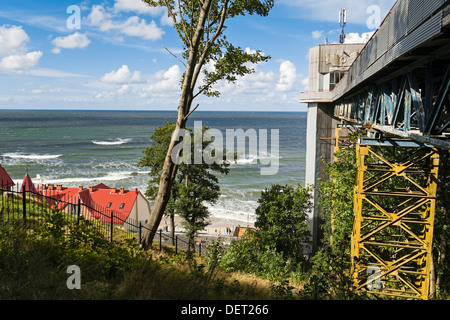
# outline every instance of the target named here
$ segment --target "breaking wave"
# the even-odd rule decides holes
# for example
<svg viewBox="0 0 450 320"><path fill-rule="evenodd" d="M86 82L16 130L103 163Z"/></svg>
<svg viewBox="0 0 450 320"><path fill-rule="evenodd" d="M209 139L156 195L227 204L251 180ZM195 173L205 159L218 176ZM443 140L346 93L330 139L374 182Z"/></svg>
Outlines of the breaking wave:
<svg viewBox="0 0 450 320"><path fill-rule="evenodd" d="M1 155L6 158L17 159L36 160L43 160L54 159L58 158L62 156L61 154L56 155L46 154L32 154L12 153L5 153Z"/></svg>
<svg viewBox="0 0 450 320"><path fill-rule="evenodd" d="M111 140L100 141L96 140L92 140L92 143L98 145L107 145L105 146L120 145L125 144L131 141L133 139L127 139L117 138L119 139Z"/></svg>

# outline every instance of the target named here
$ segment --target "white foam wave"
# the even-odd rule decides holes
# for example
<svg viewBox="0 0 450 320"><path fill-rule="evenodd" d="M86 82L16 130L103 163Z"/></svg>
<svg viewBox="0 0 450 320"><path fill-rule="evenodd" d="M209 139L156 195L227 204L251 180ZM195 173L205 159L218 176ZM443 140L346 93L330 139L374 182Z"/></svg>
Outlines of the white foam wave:
<svg viewBox="0 0 450 320"><path fill-rule="evenodd" d="M45 154L39 155L41 154L32 154L12 153L5 153L1 155L6 158L17 159L36 160L45 160L54 159L58 158L62 156L61 154L57 155Z"/></svg>
<svg viewBox="0 0 450 320"><path fill-rule="evenodd" d="M50 184L60 184L66 186L70 186L82 184L84 183L87 184L95 182L111 182L125 180L131 178L136 174L148 174L148 171L125 171L121 172L112 172L102 176L94 177L73 177L65 178L47 179L44 177L40 177L40 181L36 181L37 183Z"/></svg>
<svg viewBox="0 0 450 320"><path fill-rule="evenodd" d="M129 142L133 140L131 139L127 139L119 138L115 140L110 141L112 140L104 141L92 140L92 143L98 145L104 145L108 146L115 145L121 145Z"/></svg>
<svg viewBox="0 0 450 320"><path fill-rule="evenodd" d="M231 164L240 165L252 164L256 164L259 162L263 162L272 161L277 159L281 159L283 157L277 157L270 155L262 155L258 156L254 155L241 155L236 161L231 163Z"/></svg>
<svg viewBox="0 0 450 320"><path fill-rule="evenodd" d="M220 199L217 204L213 205L205 204L213 217L217 218L226 219L230 219L240 221L244 223L254 223L256 220L255 210L258 205L257 201L246 200L236 199L229 199L224 201Z"/></svg>

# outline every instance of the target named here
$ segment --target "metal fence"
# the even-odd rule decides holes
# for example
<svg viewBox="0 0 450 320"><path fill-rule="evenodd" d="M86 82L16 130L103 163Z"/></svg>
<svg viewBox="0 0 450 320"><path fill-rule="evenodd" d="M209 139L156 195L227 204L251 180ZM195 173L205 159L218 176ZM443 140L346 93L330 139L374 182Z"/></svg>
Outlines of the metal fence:
<svg viewBox="0 0 450 320"><path fill-rule="evenodd" d="M109 241L117 243L123 242L124 240L135 241L140 244L142 239L143 232L147 229L142 221L136 221L132 219L123 220L119 214L115 210L110 210L92 202L89 204L83 203L79 197L76 201L66 201L58 197L56 193L44 195L38 192L22 190L18 186L0 186L0 222L7 223L27 229L35 229L43 223L46 216L48 217L57 213L63 213L62 216L65 220L65 224L78 224L83 223L90 224ZM189 243L187 237L182 233L176 233L174 237L168 232L164 232L160 229L156 234L153 245L154 249L162 250L163 244L168 245L173 245L177 255L179 249L187 250L190 249L200 255L207 255L207 247L204 242L198 238L193 247L189 249ZM39 186L34 189L39 190Z"/></svg>

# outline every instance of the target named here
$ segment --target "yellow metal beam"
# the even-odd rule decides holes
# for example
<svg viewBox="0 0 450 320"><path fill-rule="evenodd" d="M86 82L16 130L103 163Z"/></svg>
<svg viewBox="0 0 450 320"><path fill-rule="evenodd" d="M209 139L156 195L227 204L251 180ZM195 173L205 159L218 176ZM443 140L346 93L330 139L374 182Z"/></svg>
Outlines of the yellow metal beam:
<svg viewBox="0 0 450 320"><path fill-rule="evenodd" d="M434 221L439 161L438 150L430 147L421 147L407 154L404 161L396 162L396 153L392 152L392 147L376 147L357 143L357 169L354 194L354 219L351 250L353 283L356 290L383 296L412 299L428 299Z"/></svg>

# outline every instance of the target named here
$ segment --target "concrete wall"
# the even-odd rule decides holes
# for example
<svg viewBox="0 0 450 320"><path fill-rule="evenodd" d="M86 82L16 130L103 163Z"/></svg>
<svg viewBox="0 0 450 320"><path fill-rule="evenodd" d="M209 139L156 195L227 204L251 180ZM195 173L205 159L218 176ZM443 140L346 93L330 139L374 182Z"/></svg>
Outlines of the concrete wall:
<svg viewBox="0 0 450 320"><path fill-rule="evenodd" d="M324 170L326 164L323 162L333 162L335 149L335 129L340 122L333 117L334 109L333 104L327 103L308 103L307 147L306 154L306 172L305 179L306 185L314 185L314 193L313 197L314 205L313 209L309 214L310 230L313 236L311 251L315 252L322 237L322 233L320 229L321 218L320 209L318 205L318 195L319 181L329 179Z"/></svg>
<svg viewBox="0 0 450 320"><path fill-rule="evenodd" d="M150 205L147 199L139 192L138 194L135 202L128 218L127 217L127 222L128 222L134 225L138 225L140 221L144 226L148 219L149 219L151 210Z"/></svg>

